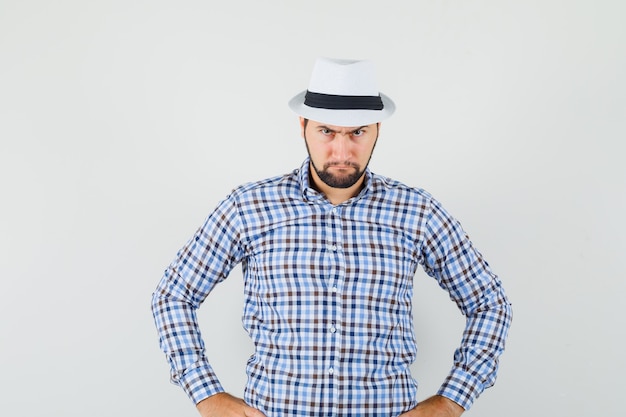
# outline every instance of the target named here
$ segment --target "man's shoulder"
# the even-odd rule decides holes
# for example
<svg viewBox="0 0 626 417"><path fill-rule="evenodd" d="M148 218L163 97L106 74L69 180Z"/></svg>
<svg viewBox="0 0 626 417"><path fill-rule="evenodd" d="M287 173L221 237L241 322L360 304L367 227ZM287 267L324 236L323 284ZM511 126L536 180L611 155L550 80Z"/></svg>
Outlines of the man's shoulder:
<svg viewBox="0 0 626 417"><path fill-rule="evenodd" d="M298 174L299 170L296 169L286 174L279 175L241 184L233 189L230 196L239 199L262 195L266 197L290 194L297 191L300 188L298 180Z"/></svg>
<svg viewBox="0 0 626 417"><path fill-rule="evenodd" d="M422 199L429 200L433 199L432 195L424 189L419 187L409 185L399 180L377 174L372 174L372 185L375 192L384 192L389 193L396 198L401 195L407 198L416 199Z"/></svg>

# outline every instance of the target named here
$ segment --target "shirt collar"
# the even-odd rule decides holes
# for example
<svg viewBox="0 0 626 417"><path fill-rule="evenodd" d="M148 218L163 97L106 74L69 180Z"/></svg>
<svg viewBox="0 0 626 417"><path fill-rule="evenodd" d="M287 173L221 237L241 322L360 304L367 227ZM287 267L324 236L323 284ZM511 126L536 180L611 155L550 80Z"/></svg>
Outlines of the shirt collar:
<svg viewBox="0 0 626 417"><path fill-rule="evenodd" d="M324 195L313 188L310 184L310 159L308 156L301 166L298 173L298 179L302 195L304 201L315 202L322 200L327 201ZM373 176L369 168L366 168L364 186L360 193L356 196L348 200L345 204L350 204L355 201L356 201L370 193L372 188L372 178Z"/></svg>

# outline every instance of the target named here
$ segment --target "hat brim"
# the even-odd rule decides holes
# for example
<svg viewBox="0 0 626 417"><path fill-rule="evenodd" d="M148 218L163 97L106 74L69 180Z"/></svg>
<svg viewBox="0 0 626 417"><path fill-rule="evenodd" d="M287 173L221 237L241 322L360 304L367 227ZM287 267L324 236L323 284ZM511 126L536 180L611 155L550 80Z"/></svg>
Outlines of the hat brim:
<svg viewBox="0 0 626 417"><path fill-rule="evenodd" d="M387 96L381 93L380 94L383 104L383 110L340 110L317 108L311 107L304 104L305 96L307 92L306 89L291 99L288 104L292 111L301 116L307 119L323 123L327 123L332 125L352 127L355 126L363 126L379 122L391 116L395 110L395 103Z"/></svg>

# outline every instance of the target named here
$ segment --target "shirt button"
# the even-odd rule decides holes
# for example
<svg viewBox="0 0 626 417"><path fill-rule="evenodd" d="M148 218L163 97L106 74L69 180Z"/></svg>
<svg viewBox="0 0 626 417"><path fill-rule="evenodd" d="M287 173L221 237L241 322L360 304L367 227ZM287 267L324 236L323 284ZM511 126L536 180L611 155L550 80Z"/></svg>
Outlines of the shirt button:
<svg viewBox="0 0 626 417"><path fill-rule="evenodd" d="M337 293L338 289L337 290L337 286L333 286L332 288L332 292L335 293Z"/></svg>
<svg viewBox="0 0 626 417"><path fill-rule="evenodd" d="M329 330L331 333L335 333L336 331L336 327L333 325L332 325Z"/></svg>
<svg viewBox="0 0 626 417"><path fill-rule="evenodd" d="M337 246L335 245L331 245L329 249L334 252L337 251Z"/></svg>
<svg viewBox="0 0 626 417"><path fill-rule="evenodd" d="M333 375L334 374L334 370L331 366L328 371L329 375Z"/></svg>

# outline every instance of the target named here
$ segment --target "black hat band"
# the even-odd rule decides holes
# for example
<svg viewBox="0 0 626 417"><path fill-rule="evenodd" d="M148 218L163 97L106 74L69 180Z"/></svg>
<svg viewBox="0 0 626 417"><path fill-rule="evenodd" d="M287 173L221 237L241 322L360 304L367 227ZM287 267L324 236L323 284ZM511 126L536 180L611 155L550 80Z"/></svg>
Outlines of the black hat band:
<svg viewBox="0 0 626 417"><path fill-rule="evenodd" d="M381 110L384 108L382 100L380 96L357 96L337 95L318 93L307 91L305 97L304 104L310 107L337 110Z"/></svg>

